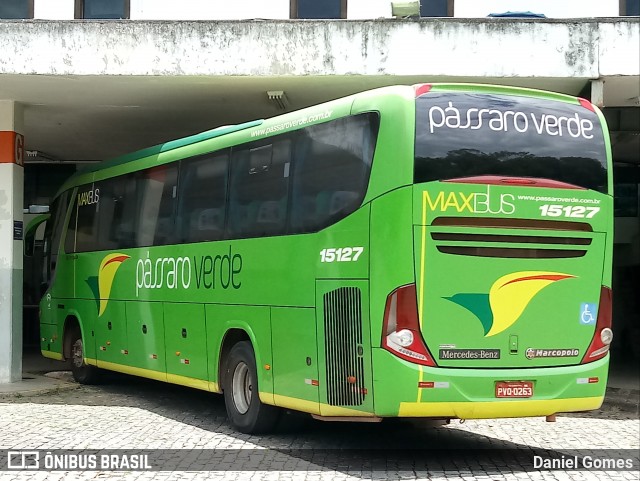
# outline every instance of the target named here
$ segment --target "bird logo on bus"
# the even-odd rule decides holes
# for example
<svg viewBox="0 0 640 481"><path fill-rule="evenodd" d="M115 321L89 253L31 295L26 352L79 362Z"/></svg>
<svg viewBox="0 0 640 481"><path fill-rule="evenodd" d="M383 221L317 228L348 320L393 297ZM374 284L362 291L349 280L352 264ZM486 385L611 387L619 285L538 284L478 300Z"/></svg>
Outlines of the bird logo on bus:
<svg viewBox="0 0 640 481"><path fill-rule="evenodd" d="M102 316L106 309L110 296L111 290L115 277L117 271L122 263L131 257L121 253L112 253L104 257L100 264L98 272L98 276L89 277L86 281L94 295L98 309L98 317Z"/></svg>
<svg viewBox="0 0 640 481"><path fill-rule="evenodd" d="M458 293L446 299L466 309L476 316L482 324L485 337L491 337L504 331L513 325L520 317L533 298L544 288L556 282L576 277L565 273L541 271L521 271L502 276L493 283L488 294L480 293Z"/></svg>

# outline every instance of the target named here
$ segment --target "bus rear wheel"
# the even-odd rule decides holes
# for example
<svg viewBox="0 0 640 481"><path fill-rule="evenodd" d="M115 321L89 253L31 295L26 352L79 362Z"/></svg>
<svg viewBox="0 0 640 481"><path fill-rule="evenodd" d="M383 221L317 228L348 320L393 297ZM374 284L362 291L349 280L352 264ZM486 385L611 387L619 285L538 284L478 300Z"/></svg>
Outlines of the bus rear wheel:
<svg viewBox="0 0 640 481"><path fill-rule="evenodd" d="M74 329L71 333L71 338L70 342L71 350L71 363L72 373L75 381L81 384L91 384L95 383L98 377L98 371L96 367L86 364L84 357L84 347L81 333L79 329Z"/></svg>
<svg viewBox="0 0 640 481"><path fill-rule="evenodd" d="M278 408L262 403L259 398L255 355L251 344L245 340L235 344L231 349L225 363L223 387L226 410L231 423L235 429L241 432L250 434L268 432L273 430L279 418L280 412Z"/></svg>

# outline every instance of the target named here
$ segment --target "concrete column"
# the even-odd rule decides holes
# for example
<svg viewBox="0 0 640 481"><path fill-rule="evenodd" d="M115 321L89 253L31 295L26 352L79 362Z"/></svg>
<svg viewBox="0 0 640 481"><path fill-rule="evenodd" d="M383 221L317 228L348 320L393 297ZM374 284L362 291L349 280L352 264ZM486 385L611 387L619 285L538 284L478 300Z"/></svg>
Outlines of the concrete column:
<svg viewBox="0 0 640 481"><path fill-rule="evenodd" d="M599 108L604 108L604 80L601 79L591 80L591 102Z"/></svg>
<svg viewBox="0 0 640 481"><path fill-rule="evenodd" d="M22 105L12 100L0 100L0 383L16 382L22 379L22 316L23 250L23 180L24 176L23 161L24 156L23 115Z"/></svg>

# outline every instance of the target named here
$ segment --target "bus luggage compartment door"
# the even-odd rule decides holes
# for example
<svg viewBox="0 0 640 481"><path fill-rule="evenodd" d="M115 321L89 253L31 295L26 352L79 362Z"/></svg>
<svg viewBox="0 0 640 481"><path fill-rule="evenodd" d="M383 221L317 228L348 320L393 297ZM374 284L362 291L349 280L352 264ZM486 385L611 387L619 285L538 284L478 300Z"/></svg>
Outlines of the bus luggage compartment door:
<svg viewBox="0 0 640 481"><path fill-rule="evenodd" d="M319 384L318 373L319 369L318 356L319 349L316 337L316 322L314 309L307 308L273 307L271 311L271 323L272 333L271 340L273 347L273 389L275 396L275 404L279 406L319 414Z"/></svg>
<svg viewBox="0 0 640 481"><path fill-rule="evenodd" d="M317 280L316 285L316 293L318 346L321 414L325 416L367 416L373 413L371 350L368 299L368 282L355 280Z"/></svg>

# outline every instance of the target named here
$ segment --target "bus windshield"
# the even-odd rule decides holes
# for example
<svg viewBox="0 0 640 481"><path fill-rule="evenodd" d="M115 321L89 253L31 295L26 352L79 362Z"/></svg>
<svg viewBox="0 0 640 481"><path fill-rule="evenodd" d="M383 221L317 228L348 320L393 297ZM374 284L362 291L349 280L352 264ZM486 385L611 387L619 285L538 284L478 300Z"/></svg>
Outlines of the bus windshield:
<svg viewBox="0 0 640 481"><path fill-rule="evenodd" d="M605 193L607 189L606 150L601 124L596 113L581 105L530 97L479 93L429 92L416 99L415 169L414 174L415 183L483 175L530 177L554 180Z"/></svg>

